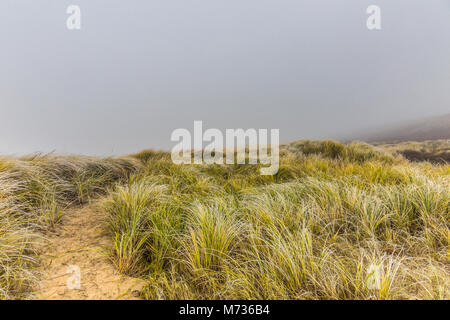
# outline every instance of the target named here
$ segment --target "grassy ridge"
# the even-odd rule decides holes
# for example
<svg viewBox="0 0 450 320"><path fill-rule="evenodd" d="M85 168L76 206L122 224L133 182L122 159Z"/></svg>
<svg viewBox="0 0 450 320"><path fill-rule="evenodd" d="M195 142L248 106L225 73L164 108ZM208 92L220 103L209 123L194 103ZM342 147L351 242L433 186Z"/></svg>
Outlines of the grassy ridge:
<svg viewBox="0 0 450 320"><path fill-rule="evenodd" d="M411 161L419 162L422 161L428 161L434 163L450 163L450 140L433 140L435 141L415 142L406 142L386 144L379 144L379 146L385 149L401 155L407 159Z"/></svg>
<svg viewBox="0 0 450 320"><path fill-rule="evenodd" d="M119 185L103 204L109 216L109 227L115 242L111 257L120 272L148 278L145 296L150 299L217 299L396 299L449 299L448 238L450 165L413 164L364 144L343 145L330 141L321 142L301 141L282 147L280 171L274 177L260 176L258 166L237 165L233 166L175 166L167 154L150 151L137 154L146 167L125 185ZM375 290L369 286L374 266L379 266L380 277Z"/></svg>

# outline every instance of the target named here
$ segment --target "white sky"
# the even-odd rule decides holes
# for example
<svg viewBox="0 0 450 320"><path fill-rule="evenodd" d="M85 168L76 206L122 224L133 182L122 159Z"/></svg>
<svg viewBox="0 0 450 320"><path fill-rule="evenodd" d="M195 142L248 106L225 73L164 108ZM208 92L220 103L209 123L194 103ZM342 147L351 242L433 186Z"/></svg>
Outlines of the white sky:
<svg viewBox="0 0 450 320"><path fill-rule="evenodd" d="M450 0L440 0L147 0L89 0L1 0L0 5L0 154L30 153L34 151L97 154L124 154L147 148L171 148L170 133L177 128L193 129L193 120L203 120L204 128L279 128L282 142L304 138L335 138L346 133L382 124L447 113L450 109ZM66 27L66 7L74 3L81 7L82 30L69 32ZM369 31L366 27L366 9L371 3L381 6L382 31Z"/></svg>

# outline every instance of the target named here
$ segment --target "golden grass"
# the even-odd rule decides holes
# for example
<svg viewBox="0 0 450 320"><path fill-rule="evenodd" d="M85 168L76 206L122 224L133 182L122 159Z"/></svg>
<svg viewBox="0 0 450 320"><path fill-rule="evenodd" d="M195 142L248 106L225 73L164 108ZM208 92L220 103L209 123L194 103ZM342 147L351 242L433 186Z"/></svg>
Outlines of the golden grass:
<svg viewBox="0 0 450 320"><path fill-rule="evenodd" d="M125 186L119 185L106 202L105 208L110 217L112 236L118 240L111 257L116 264L130 266L120 271L140 275L149 279L145 294L148 299L423 299L449 299L448 230L449 212L449 165L414 164L364 144L343 145L330 141L320 142L302 141L283 146L279 173L272 177L259 176L258 167L245 165L175 166L163 154L149 154L145 161L146 168ZM139 220L139 232L129 232L124 222ZM127 251L129 242L138 244L133 252L125 257L117 252ZM136 203L135 198L145 197L146 201ZM374 270L378 270L376 282L373 277ZM131 213L132 219L125 218Z"/></svg>
<svg viewBox="0 0 450 320"><path fill-rule="evenodd" d="M259 165L174 165L167 152L147 150L130 157L111 159L81 157L33 156L17 159L8 158L0 159L0 299L27 298L39 276L35 271L36 261L35 243L61 220L67 207L86 203L102 195L103 208L108 216L108 228L114 244L110 252L111 260L119 272L141 277L148 282L143 295L149 299L450 299L450 270L448 261L450 180L450 164L412 163L383 149L359 143L345 145L330 141L299 141L280 147L280 169L275 176L260 176Z"/></svg>
<svg viewBox="0 0 450 320"><path fill-rule="evenodd" d="M108 187L120 180L126 180L129 174L137 171L140 166L139 162L134 159L111 159L102 159L83 157L67 157L48 155L34 155L18 159L8 158L0 158L0 299L23 298L29 298L38 278L35 269L37 262L36 251L37 243L41 241L45 232L54 228L60 221L66 208L75 205L80 205L101 194L105 193Z"/></svg>

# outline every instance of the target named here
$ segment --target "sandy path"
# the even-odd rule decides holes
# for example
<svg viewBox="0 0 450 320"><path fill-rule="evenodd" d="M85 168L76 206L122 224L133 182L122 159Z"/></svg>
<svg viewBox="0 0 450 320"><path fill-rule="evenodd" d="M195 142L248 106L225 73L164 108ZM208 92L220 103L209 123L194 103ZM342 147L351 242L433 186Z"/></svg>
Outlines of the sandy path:
<svg viewBox="0 0 450 320"><path fill-rule="evenodd" d="M37 299L137 299L143 284L142 280L132 278L119 274L112 265L104 253L106 249L111 247L111 241L104 230L106 215L97 205L90 205L85 207L68 210L65 214L65 219L54 235L51 235L41 254L43 278L40 284L40 288L36 295ZM74 279L74 274L69 272L69 266L78 266L80 271L80 289L69 289L67 285L68 280Z"/></svg>

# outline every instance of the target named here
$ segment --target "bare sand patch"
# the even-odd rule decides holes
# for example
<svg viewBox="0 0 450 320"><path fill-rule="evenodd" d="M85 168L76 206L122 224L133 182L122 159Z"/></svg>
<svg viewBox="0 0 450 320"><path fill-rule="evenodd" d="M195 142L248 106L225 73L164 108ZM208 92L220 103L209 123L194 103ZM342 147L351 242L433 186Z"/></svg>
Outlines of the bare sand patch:
<svg viewBox="0 0 450 320"><path fill-rule="evenodd" d="M117 272L105 253L113 244L105 229L106 215L98 205L93 204L80 208L69 209L65 214L64 221L48 239L48 241L42 249L42 271L43 275L38 292L36 294L36 299L55 300L80 300L87 299L91 300L130 299L138 299L140 291L144 284L143 280L122 275ZM69 266L78 266L80 270L80 289L69 289L67 285L68 280L73 274L69 272Z"/></svg>

